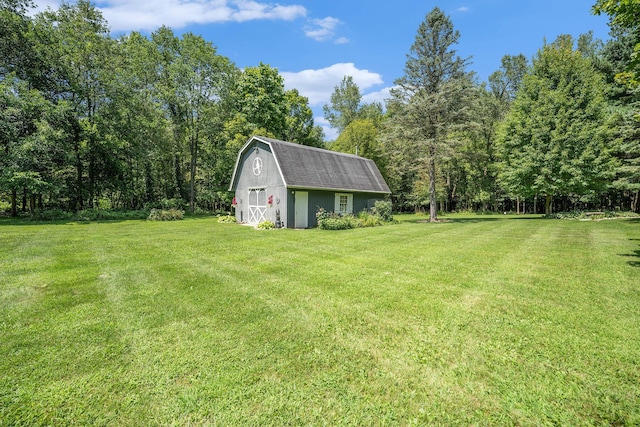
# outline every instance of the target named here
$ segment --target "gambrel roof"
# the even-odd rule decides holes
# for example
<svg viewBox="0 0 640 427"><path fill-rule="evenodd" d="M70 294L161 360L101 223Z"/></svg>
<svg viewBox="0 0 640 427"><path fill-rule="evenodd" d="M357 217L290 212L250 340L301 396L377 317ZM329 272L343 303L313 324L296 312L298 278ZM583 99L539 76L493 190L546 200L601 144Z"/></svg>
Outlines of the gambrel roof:
<svg viewBox="0 0 640 427"><path fill-rule="evenodd" d="M376 165L372 160L353 155L326 150L259 136L253 136L240 151L234 170L230 190L233 191L237 178L239 163L244 153L255 141L259 141L269 146L274 156L286 188L308 189L334 191L364 192L390 194L390 190Z"/></svg>

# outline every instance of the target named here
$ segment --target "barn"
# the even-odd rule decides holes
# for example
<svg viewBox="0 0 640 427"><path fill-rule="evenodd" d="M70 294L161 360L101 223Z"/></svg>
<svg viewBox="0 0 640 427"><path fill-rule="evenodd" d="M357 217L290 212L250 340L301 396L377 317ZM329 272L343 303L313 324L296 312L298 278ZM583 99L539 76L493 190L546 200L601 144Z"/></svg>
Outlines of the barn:
<svg viewBox="0 0 640 427"><path fill-rule="evenodd" d="M315 214L319 208L343 214L354 213L373 207L375 201L384 199L390 194L390 190L376 165L372 160L353 155L326 150L254 135L239 151L229 190L235 194L234 201L236 218L240 223L255 224L268 220L281 227L294 228L308 228L317 226Z"/></svg>

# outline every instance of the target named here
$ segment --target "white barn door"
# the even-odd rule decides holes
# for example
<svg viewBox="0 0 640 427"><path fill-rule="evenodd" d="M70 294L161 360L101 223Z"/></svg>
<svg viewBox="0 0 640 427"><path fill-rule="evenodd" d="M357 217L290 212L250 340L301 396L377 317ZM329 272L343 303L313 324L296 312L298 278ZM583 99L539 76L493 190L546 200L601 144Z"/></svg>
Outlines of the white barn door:
<svg viewBox="0 0 640 427"><path fill-rule="evenodd" d="M295 228L308 228L308 192L296 191L295 194Z"/></svg>
<svg viewBox="0 0 640 427"><path fill-rule="evenodd" d="M267 198L266 193L266 189L249 189L248 205L249 211L249 215L248 224L258 224L261 222L266 220Z"/></svg>

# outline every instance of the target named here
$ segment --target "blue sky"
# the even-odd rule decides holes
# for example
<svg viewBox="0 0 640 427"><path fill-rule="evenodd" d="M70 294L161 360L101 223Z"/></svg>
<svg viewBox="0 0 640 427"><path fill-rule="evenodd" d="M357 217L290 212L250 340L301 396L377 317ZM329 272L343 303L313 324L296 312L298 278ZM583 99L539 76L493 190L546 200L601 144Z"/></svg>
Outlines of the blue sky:
<svg viewBox="0 0 640 427"><path fill-rule="evenodd" d="M606 40L608 36L607 16L592 16L590 10L595 0L398 0L394 2L374 0L235 0L102 0L95 3L109 23L115 35L137 30L147 34L164 24L179 34L189 31L202 36L216 46L219 54L226 56L239 67L255 66L262 62L278 69L284 78L287 89L296 88L309 99L316 123L323 126L328 140L334 139L335 133L322 118L322 105L328 102L333 89L345 75L351 75L360 88L365 102L378 101L383 102L396 79L402 76L407 54L415 38L418 26L436 5L448 15L461 36L457 49L461 57L471 57L470 71L475 71L479 81L485 81L490 74L498 69L503 55L521 53L530 59L546 41L551 42L560 34L579 35L593 29L595 37ZM57 0L35 0L39 8L56 8L61 2Z"/></svg>

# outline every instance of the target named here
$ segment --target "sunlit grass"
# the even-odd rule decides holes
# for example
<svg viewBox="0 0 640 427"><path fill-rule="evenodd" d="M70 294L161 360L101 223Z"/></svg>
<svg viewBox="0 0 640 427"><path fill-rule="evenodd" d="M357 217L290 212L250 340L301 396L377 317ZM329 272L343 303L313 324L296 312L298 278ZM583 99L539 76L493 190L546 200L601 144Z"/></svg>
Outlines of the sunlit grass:
<svg viewBox="0 0 640 427"><path fill-rule="evenodd" d="M330 425L429 424L603 424L636 425L640 422L640 223L636 220L577 222L502 216L451 216L451 222L432 224L419 222L425 217L403 216L396 225L347 231L295 230L261 231L204 218L172 222L131 221L104 223L29 224L0 220L0 425L150 425L326 424Z"/></svg>

